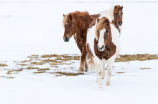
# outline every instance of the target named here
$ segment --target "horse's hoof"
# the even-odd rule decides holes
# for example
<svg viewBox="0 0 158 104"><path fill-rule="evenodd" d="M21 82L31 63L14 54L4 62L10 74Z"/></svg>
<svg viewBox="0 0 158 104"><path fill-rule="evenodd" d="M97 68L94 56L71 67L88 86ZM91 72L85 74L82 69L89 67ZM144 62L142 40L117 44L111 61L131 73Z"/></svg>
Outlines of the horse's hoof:
<svg viewBox="0 0 158 104"><path fill-rule="evenodd" d="M87 70L83 70L86 72L87 72Z"/></svg>
<svg viewBox="0 0 158 104"><path fill-rule="evenodd" d="M80 75L84 75L84 73L77 73Z"/></svg>
<svg viewBox="0 0 158 104"><path fill-rule="evenodd" d="M110 86L110 82L106 82L106 86Z"/></svg>

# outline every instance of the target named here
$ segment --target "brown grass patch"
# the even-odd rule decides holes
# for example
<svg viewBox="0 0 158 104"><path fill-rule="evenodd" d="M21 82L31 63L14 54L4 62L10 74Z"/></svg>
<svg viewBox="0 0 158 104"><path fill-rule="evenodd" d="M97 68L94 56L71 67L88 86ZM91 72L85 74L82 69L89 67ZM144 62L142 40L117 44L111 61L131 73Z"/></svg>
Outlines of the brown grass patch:
<svg viewBox="0 0 158 104"><path fill-rule="evenodd" d="M27 64L19 63L16 65L27 66Z"/></svg>
<svg viewBox="0 0 158 104"><path fill-rule="evenodd" d="M20 70L13 70L16 71L22 71L24 69L22 68L18 69Z"/></svg>
<svg viewBox="0 0 158 104"><path fill-rule="evenodd" d="M43 70L39 70L41 71L33 72L36 74L41 73L45 73L47 71Z"/></svg>
<svg viewBox="0 0 158 104"><path fill-rule="evenodd" d="M140 68L141 70L145 70L146 69L150 70L152 68Z"/></svg>
<svg viewBox="0 0 158 104"><path fill-rule="evenodd" d="M7 76L0 76L0 77L5 78Z"/></svg>
<svg viewBox="0 0 158 104"><path fill-rule="evenodd" d="M45 63L43 62L31 62L31 64L36 65L43 65Z"/></svg>
<svg viewBox="0 0 158 104"><path fill-rule="evenodd" d="M137 54L135 55L120 55L120 59L116 59L116 62L121 62L134 61L136 60L141 61L149 60L158 59L158 55L154 54L156 55L142 54Z"/></svg>
<svg viewBox="0 0 158 104"><path fill-rule="evenodd" d="M36 71L39 71L46 70L50 70L50 68L41 68Z"/></svg>
<svg viewBox="0 0 158 104"><path fill-rule="evenodd" d="M6 77L6 79L13 79L15 77Z"/></svg>
<svg viewBox="0 0 158 104"><path fill-rule="evenodd" d="M40 69L38 67L34 67L29 66L29 67L25 69Z"/></svg>
<svg viewBox="0 0 158 104"><path fill-rule="evenodd" d="M0 66L2 67L9 66L7 64L0 63Z"/></svg>
<svg viewBox="0 0 158 104"><path fill-rule="evenodd" d="M126 72L124 72L115 72L118 74L122 74Z"/></svg>
<svg viewBox="0 0 158 104"><path fill-rule="evenodd" d="M68 72L69 73L65 72L48 72L51 74L57 74L69 76L78 76L80 74L76 73L72 73Z"/></svg>
<svg viewBox="0 0 158 104"><path fill-rule="evenodd" d="M9 71L5 74L10 74L14 71Z"/></svg>

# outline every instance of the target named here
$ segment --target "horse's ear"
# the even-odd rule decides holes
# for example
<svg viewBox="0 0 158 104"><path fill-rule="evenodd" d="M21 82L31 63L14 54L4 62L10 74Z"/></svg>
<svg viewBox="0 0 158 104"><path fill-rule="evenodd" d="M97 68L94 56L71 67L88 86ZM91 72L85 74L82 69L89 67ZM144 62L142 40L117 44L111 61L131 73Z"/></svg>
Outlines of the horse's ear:
<svg viewBox="0 0 158 104"><path fill-rule="evenodd" d="M123 6L120 8L123 9Z"/></svg>
<svg viewBox="0 0 158 104"><path fill-rule="evenodd" d="M104 21L108 24L106 25L109 25L109 20Z"/></svg>
<svg viewBox="0 0 158 104"><path fill-rule="evenodd" d="M98 23L100 19L98 17L97 22Z"/></svg>
<svg viewBox="0 0 158 104"><path fill-rule="evenodd" d="M63 17L67 16L63 14Z"/></svg>
<svg viewBox="0 0 158 104"><path fill-rule="evenodd" d="M70 20L73 20L71 15L69 16Z"/></svg>

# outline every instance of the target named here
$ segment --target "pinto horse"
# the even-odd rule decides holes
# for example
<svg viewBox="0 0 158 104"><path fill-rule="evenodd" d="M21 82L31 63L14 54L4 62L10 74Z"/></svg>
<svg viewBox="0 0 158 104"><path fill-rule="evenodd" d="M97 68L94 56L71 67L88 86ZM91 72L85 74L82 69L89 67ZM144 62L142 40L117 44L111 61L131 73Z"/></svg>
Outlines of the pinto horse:
<svg viewBox="0 0 158 104"><path fill-rule="evenodd" d="M65 29L64 35L63 38L65 42L68 42L70 38L71 38L73 34L76 41L77 45L80 50L81 54L80 65L79 71L77 71L81 74L83 74L85 69L86 72L88 70L87 59L86 43L87 33L88 28L92 21L99 17L99 14L93 15L89 15L89 13L87 12L83 12L75 11L77 12L73 12L66 15L62 15L64 16L63 21L63 25Z"/></svg>
<svg viewBox="0 0 158 104"><path fill-rule="evenodd" d="M122 20L123 22L123 6L117 5L112 5L109 9L109 10L103 13L100 13L101 16L98 18L107 17L108 18L110 22L112 22L119 31L120 33L122 28L122 22L123 24Z"/></svg>
<svg viewBox="0 0 158 104"><path fill-rule="evenodd" d="M101 17L101 18L97 20L95 25L88 31L87 36L87 50L91 56L94 62L97 74L97 80L100 88L101 87L102 89L102 78L105 74L105 63L106 61L108 66L107 70L108 74L107 73L106 85L109 85L110 83L110 79L112 68L112 66L120 49L120 35L119 30L113 25L115 24L110 23L109 19L106 17Z"/></svg>
<svg viewBox="0 0 158 104"><path fill-rule="evenodd" d="M123 21L122 23L123 19L122 16L123 18L123 6L117 5L112 5L108 10L100 12L99 15L100 13L100 17L98 18L107 17L112 24L117 28L120 33L121 33L122 25ZM96 21L94 21L90 24L89 28L90 28L95 25ZM95 62L91 61L91 67L94 71L94 63ZM120 58L119 53L117 54L117 58ZM103 74L103 79L105 76L105 74ZM105 72L104 70L103 72Z"/></svg>

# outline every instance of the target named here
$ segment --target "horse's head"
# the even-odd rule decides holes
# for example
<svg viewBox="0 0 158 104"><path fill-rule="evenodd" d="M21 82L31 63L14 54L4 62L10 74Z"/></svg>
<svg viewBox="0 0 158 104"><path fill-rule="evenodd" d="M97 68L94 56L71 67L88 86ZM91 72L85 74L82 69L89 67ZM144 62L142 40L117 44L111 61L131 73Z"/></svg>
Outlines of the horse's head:
<svg viewBox="0 0 158 104"><path fill-rule="evenodd" d="M94 31L96 31L95 35L96 33L96 38L98 42L97 41L97 46L99 51L104 51L105 49L105 47L111 36L111 29L109 19L105 17L101 17L103 18L97 20L96 30Z"/></svg>
<svg viewBox="0 0 158 104"><path fill-rule="evenodd" d="M122 21L123 17L122 19L123 13L123 6L117 5L114 7L114 19L115 25L120 26L122 26Z"/></svg>
<svg viewBox="0 0 158 104"><path fill-rule="evenodd" d="M73 35L77 32L76 31L74 19L72 15L70 14L64 15L63 13L64 20L63 18L63 23L65 30L63 38L65 42L68 42L69 40L72 36Z"/></svg>

